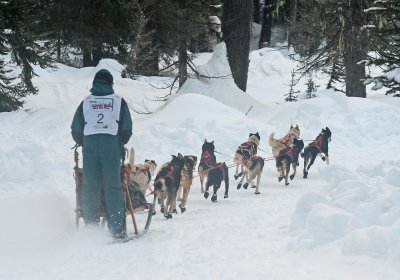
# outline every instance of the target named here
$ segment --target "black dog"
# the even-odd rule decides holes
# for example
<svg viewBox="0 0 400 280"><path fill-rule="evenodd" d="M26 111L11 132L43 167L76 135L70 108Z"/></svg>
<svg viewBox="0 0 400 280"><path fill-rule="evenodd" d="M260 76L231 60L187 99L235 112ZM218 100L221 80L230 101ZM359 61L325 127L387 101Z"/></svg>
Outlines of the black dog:
<svg viewBox="0 0 400 280"><path fill-rule="evenodd" d="M184 166L184 158L179 152L178 156L172 156L172 160L162 166L155 179L154 188L155 194L159 197L161 205L161 211L167 219L172 218L172 212L177 213L176 209L176 205L177 193L180 185L181 177L181 173ZM167 199L166 205L164 207L164 202L165 196Z"/></svg>
<svg viewBox="0 0 400 280"><path fill-rule="evenodd" d="M279 172L279 176L278 178L279 182L283 179L285 179L285 185L289 185L288 178L290 170L290 165L292 165L293 169L293 173L294 174L290 175L290 179L293 180L296 174L298 164L299 155L303 148L304 148L304 144L303 140L293 139L292 147L285 149L278 154L275 159L276 159L276 166Z"/></svg>
<svg viewBox="0 0 400 280"><path fill-rule="evenodd" d="M313 142L312 142L305 148L303 153L301 153L301 156L304 157L304 161L303 178L307 178L309 169L311 167L315 160L317 155L320 155L323 161L327 161L326 162L328 165L329 163L328 144L331 140L331 136L332 134L329 128L327 126L324 130L323 128L321 132Z"/></svg>
<svg viewBox="0 0 400 280"><path fill-rule="evenodd" d="M203 184L206 179L206 185L205 189L204 196L207 199L209 195L208 191L210 186L213 186L213 194L211 199L212 203L217 201L217 191L220 187L223 180L225 183L225 191L224 198L228 198L229 184L229 179L228 168L225 163L216 163L216 157L214 151L215 150L214 141L208 143L206 139L202 146L202 153L199 165L198 171L199 171L202 188L203 193Z"/></svg>

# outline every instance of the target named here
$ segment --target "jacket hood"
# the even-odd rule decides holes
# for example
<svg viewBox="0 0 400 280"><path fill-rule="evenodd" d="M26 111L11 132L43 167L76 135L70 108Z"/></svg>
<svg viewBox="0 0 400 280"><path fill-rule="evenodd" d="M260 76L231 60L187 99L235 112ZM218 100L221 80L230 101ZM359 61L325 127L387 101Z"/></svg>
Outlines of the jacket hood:
<svg viewBox="0 0 400 280"><path fill-rule="evenodd" d="M97 96L104 96L109 95L114 93L114 91L111 85L105 81L101 80L95 80L92 85L92 87L90 90L91 94Z"/></svg>

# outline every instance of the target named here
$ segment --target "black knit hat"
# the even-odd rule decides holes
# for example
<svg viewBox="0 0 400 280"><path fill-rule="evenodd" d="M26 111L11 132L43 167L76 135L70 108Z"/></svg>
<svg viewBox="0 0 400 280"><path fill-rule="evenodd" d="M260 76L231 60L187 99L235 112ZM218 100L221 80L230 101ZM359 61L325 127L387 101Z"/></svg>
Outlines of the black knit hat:
<svg viewBox="0 0 400 280"><path fill-rule="evenodd" d="M94 84L96 80L102 80L107 82L108 84L113 85L113 77L109 71L105 69L101 69L96 73L93 81Z"/></svg>

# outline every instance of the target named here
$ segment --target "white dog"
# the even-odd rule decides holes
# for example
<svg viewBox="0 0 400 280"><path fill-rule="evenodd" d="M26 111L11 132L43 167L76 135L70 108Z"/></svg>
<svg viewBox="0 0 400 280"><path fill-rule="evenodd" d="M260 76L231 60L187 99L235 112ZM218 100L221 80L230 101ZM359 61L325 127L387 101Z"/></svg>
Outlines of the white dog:
<svg viewBox="0 0 400 280"><path fill-rule="evenodd" d="M130 181L136 183L139 187L144 196L146 192L150 185L151 180L155 172L157 165L155 161L146 159L143 164L139 164L135 165L134 162L135 152L133 148L130 149L129 158L129 163L131 171L131 176Z"/></svg>

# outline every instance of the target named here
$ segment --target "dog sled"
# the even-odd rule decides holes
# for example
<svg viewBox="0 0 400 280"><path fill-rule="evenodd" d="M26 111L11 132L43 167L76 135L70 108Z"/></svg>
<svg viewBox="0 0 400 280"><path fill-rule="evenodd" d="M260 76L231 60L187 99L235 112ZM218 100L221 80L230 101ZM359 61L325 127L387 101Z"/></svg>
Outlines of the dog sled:
<svg viewBox="0 0 400 280"><path fill-rule="evenodd" d="M141 234L146 233L149 229L154 211L154 207L155 203L154 198L152 203L147 203L142 193L135 184L129 182L130 174L130 170L124 163L125 158L123 158L121 162L121 187L123 188L125 201L126 217L131 216L132 223L134 231L134 236L128 236L127 241ZM78 231L80 224L80 220L83 216L81 200L83 184L83 168L79 167L79 157L78 146L74 146L74 162L75 160L74 172L76 199L75 218L76 228ZM107 221L103 199L102 198L103 203L100 207L99 216L101 220L101 225L104 227ZM125 230L127 233L127 222L125 222Z"/></svg>

